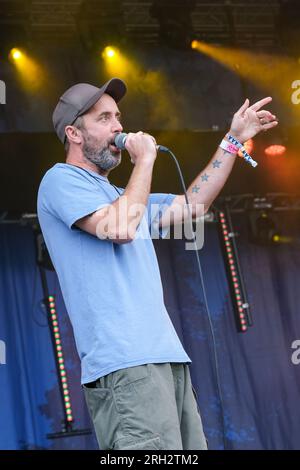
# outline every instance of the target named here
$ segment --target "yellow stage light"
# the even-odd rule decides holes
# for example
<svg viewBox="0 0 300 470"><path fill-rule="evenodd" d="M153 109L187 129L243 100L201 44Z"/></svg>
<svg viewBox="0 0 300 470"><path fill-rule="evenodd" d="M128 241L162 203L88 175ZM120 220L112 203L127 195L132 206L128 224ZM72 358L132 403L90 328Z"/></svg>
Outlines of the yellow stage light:
<svg viewBox="0 0 300 470"><path fill-rule="evenodd" d="M102 54L104 58L112 59L113 58L117 55L117 50L110 46L106 46Z"/></svg>
<svg viewBox="0 0 300 470"><path fill-rule="evenodd" d="M12 48L14 49L11 49L10 53L11 57L15 60L19 60L22 56L22 52L17 48Z"/></svg>
<svg viewBox="0 0 300 470"><path fill-rule="evenodd" d="M122 79L127 79L130 72L132 68L135 68L130 60L125 57L120 51L120 50L115 47L111 46L106 46L102 52L102 56L104 60L104 64L109 76L118 76Z"/></svg>
<svg viewBox="0 0 300 470"><path fill-rule="evenodd" d="M267 53L242 49L235 47L229 47L219 46L197 40L193 40L191 44L192 48L220 63L233 71L240 76L254 83L265 90L268 94L266 96L273 94L285 104L291 101L291 84L293 83L294 77L299 75L299 64L296 60L289 57ZM298 106L293 106L293 110L296 112Z"/></svg>
<svg viewBox="0 0 300 470"><path fill-rule="evenodd" d="M19 48L14 48L10 50L9 59L13 64L25 89L31 92L35 92L43 87L45 80L45 72L40 64L33 58L28 55L27 51L18 49Z"/></svg>

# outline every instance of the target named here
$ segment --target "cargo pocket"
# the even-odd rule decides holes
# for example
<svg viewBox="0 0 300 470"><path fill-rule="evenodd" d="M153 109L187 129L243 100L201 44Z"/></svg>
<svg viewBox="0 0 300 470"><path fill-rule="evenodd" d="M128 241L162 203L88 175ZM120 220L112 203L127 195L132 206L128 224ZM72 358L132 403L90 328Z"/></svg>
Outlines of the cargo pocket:
<svg viewBox="0 0 300 470"><path fill-rule="evenodd" d="M90 388L84 385L83 384L83 389L88 408L92 419L95 420L101 408L106 407L108 402L112 401L112 394L110 389Z"/></svg>
<svg viewBox="0 0 300 470"><path fill-rule="evenodd" d="M94 388L83 385L83 389L86 401L91 419L92 419L97 439L100 449L105 450L109 448L114 437L114 434L119 424L119 418L116 413L111 390L109 389Z"/></svg>

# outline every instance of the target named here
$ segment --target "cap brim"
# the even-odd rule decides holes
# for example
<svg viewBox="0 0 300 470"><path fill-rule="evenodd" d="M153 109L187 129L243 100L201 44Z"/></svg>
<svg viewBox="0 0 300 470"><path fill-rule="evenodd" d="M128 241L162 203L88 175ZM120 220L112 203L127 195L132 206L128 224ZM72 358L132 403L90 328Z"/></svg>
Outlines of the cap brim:
<svg viewBox="0 0 300 470"><path fill-rule="evenodd" d="M78 115L80 116L89 110L101 97L105 93L109 94L116 102L119 102L126 93L127 88L124 82L120 79L116 78L112 78L100 88L98 92L90 99L82 109Z"/></svg>

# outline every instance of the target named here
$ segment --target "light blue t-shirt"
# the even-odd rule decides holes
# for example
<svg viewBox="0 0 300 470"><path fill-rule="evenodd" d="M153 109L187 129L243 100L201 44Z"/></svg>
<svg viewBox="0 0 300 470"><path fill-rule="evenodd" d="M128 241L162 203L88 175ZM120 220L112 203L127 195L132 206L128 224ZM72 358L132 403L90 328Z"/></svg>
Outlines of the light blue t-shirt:
<svg viewBox="0 0 300 470"><path fill-rule="evenodd" d="M101 176L95 172L65 163L58 163L48 170L41 182L38 194L38 217L47 247L58 276L65 303L73 328L77 348L81 361L82 373L81 382L86 383L119 369L149 363L178 362L191 362L183 348L164 305L162 286L158 264L152 240L149 235L150 227L157 222L162 213L172 202L175 196L171 194L150 194L148 201L148 211L144 215L138 229L136 238L131 243L117 244L107 240L102 240L79 229L74 224L77 220L115 201L124 190L111 184L107 177ZM149 210L151 204L156 204L154 213Z"/></svg>

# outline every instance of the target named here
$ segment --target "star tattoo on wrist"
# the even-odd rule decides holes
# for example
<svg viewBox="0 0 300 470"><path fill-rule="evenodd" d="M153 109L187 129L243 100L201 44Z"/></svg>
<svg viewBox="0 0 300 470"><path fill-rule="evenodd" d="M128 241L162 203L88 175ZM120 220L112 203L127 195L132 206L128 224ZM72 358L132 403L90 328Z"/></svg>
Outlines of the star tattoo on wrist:
<svg viewBox="0 0 300 470"><path fill-rule="evenodd" d="M205 174L201 176L202 181L208 181L209 175L208 176L205 172Z"/></svg>
<svg viewBox="0 0 300 470"><path fill-rule="evenodd" d="M200 188L200 187L196 185L196 187L195 185L192 189L192 193L196 192L197 194L198 192Z"/></svg>
<svg viewBox="0 0 300 470"><path fill-rule="evenodd" d="M213 168L219 168L222 163L221 161L215 160L213 163Z"/></svg>

